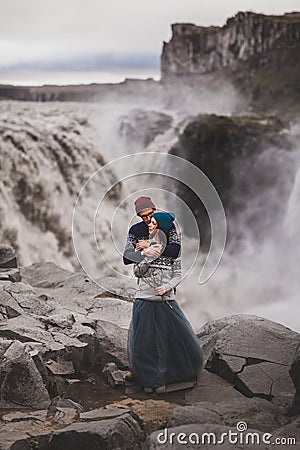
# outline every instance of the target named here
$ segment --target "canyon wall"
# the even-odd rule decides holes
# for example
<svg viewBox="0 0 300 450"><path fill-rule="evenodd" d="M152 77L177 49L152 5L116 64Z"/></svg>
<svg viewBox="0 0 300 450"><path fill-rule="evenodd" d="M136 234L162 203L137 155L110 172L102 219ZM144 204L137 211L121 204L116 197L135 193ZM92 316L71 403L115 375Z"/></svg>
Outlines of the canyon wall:
<svg viewBox="0 0 300 450"><path fill-rule="evenodd" d="M300 45L300 13L287 13L282 16L268 16L251 12L239 12L235 17L228 19L224 27L206 27L185 23L172 24L172 37L169 43L164 43L161 59L161 67L162 77L186 75L199 75L227 68L235 70L240 64L250 60L251 58L259 56L259 66L263 65L273 59L282 61L283 54L289 55L289 51L299 49ZM269 57L271 52L273 54L272 58Z"/></svg>

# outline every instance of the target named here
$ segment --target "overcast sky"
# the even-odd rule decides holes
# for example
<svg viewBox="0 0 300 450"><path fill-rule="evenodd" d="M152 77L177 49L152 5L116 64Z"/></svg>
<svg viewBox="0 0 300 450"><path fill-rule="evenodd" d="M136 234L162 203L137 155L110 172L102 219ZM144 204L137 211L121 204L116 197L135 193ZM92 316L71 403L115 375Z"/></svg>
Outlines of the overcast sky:
<svg viewBox="0 0 300 450"><path fill-rule="evenodd" d="M191 22L200 25L224 25L226 19L241 10L249 10L271 14L279 14L299 10L300 0L249 0L245 1L227 0L211 0L206 3L200 0L53 0L0 0L0 67L32 60L43 60L67 58L79 55L86 55L96 53L150 53L159 54L162 46L162 41L171 39L170 24L177 22Z"/></svg>

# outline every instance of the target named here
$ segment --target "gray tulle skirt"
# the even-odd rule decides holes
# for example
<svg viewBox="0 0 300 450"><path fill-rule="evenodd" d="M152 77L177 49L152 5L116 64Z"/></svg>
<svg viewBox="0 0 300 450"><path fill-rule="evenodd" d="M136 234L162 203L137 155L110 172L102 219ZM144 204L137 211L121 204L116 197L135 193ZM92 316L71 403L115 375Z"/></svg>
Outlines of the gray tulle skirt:
<svg viewBox="0 0 300 450"><path fill-rule="evenodd" d="M203 352L197 337L194 332L189 322L175 300L170 300L168 302L156 302L139 299L135 299L133 307L132 317L128 335L128 354L130 369L136 378L138 383L143 387L150 387L155 388L170 383L190 380L195 378L203 362Z"/></svg>

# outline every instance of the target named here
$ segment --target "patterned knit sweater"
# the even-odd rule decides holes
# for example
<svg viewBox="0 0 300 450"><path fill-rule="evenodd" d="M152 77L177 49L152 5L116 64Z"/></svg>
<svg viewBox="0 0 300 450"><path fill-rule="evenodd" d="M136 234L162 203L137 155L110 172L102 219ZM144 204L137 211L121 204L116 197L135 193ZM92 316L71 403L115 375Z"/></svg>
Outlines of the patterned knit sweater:
<svg viewBox="0 0 300 450"><path fill-rule="evenodd" d="M175 258L177 259L161 256L154 260L152 258L146 257L140 263L136 263L134 267L134 273L138 280L137 287L137 291L134 298L139 298L151 301L164 301L174 299L176 295L175 287L181 282L181 258ZM155 290L154 288L162 286L166 288L166 293L161 296Z"/></svg>
<svg viewBox="0 0 300 450"><path fill-rule="evenodd" d="M127 239L123 256L123 261L125 265L141 262L144 258L140 251L136 251L135 247L139 239L140 240L149 240L149 232L147 224L143 221L132 226L128 232ZM167 234L167 244L161 257L168 257L174 260L174 259L178 257L180 252L181 247L180 240L174 225L173 224Z"/></svg>

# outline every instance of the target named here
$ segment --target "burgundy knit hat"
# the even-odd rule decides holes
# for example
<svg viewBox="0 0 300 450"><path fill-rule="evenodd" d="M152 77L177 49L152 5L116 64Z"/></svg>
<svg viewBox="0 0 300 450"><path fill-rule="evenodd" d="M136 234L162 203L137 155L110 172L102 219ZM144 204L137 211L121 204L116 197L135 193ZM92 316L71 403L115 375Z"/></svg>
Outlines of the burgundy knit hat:
<svg viewBox="0 0 300 450"><path fill-rule="evenodd" d="M137 198L135 202L134 202L136 213L137 214L144 209L149 208L156 209L156 207L152 201L150 197L140 196L142 197Z"/></svg>

